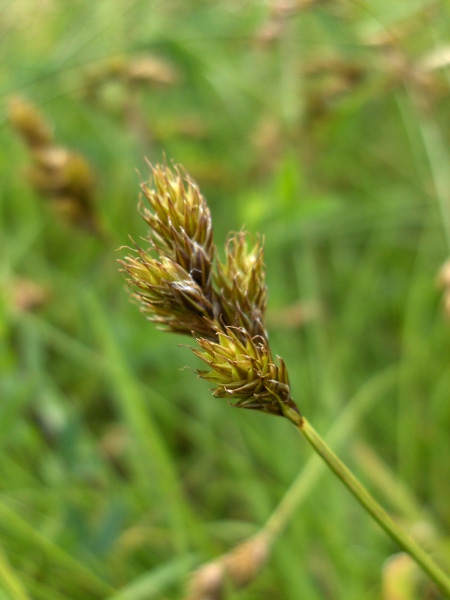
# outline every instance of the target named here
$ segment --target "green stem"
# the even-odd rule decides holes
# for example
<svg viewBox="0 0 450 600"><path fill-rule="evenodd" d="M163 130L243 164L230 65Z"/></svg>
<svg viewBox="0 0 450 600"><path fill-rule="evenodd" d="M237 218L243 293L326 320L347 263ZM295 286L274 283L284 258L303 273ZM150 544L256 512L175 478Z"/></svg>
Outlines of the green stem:
<svg viewBox="0 0 450 600"><path fill-rule="evenodd" d="M304 417L299 414L295 409L285 404L282 404L283 413L298 429L308 442L366 510L384 530L403 550L409 554L437 585L447 598L450 598L450 579L431 558L428 554L417 545L406 533L401 530L391 518L369 493L366 489L336 455Z"/></svg>

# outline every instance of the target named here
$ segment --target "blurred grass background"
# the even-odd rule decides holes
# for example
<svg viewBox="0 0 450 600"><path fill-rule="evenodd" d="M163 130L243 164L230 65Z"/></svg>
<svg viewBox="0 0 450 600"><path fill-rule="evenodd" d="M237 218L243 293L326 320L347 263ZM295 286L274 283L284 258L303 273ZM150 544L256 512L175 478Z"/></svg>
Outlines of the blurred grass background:
<svg viewBox="0 0 450 600"><path fill-rule="evenodd" d="M294 396L301 410L324 435L347 408L354 417L352 429L340 442L341 454L383 505L443 563L449 565L450 327L436 279L450 246L450 67L449 4L444 1L354 2L177 2L109 0L69 2L20 0L0 3L1 90L0 176L0 328L0 599L26 600L182 598L187 572L256 531L270 515L311 454L293 428L284 420L227 408L183 365L198 366L183 338L158 332L131 303L115 260L125 253L116 249L146 233L136 210L139 180L149 175L144 159L179 161L199 184L210 205L219 249L232 229L265 234L271 344L288 364ZM332 475L324 473L278 542L266 570L249 588L227 595L235 599L329 600L440 598L425 579L413 571L397 597L392 587L401 575L391 567L396 548L365 515ZM8 120L8 101L17 94L34 104L51 127L57 144L83 155L96 173L95 230L78 226L52 201L36 193L26 176L32 158Z"/></svg>

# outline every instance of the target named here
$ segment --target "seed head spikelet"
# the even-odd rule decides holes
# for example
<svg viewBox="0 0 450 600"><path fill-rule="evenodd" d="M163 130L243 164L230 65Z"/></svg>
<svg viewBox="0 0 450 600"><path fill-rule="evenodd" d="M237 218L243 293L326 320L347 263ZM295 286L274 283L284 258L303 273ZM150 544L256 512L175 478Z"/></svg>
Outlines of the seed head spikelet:
<svg viewBox="0 0 450 600"><path fill-rule="evenodd" d="M263 260L263 248L259 240L249 250L245 232L239 232L238 234L230 236L227 242L225 263L218 262L216 274L214 280L216 286L220 293L222 312L222 319L226 324L244 328L249 334L267 336L264 321L267 299L267 289L265 283L265 266Z"/></svg>
<svg viewBox="0 0 450 600"><path fill-rule="evenodd" d="M182 176L179 166L174 168L174 173L166 167L157 166L152 168L153 178L156 189L150 189L147 183L141 184L141 189L153 212L148 209L145 205L141 203L141 213L151 230L153 243L159 254L169 258L185 269L202 288L206 295L210 295L212 265L214 257L214 251L211 215L208 207L196 184L186 175Z"/></svg>
<svg viewBox="0 0 450 600"><path fill-rule="evenodd" d="M147 182L140 185L150 209L141 200L140 209L142 217L149 226L148 242L150 247L146 250L135 244L134 255L126 257L122 263L129 276L128 282L144 311L150 319L169 331L190 335L193 331L208 337L214 334L211 329L210 320L214 318L211 285L211 273L215 249L212 242L212 226L209 208L195 183L176 166L172 172L166 165L151 167L155 188L150 188Z"/></svg>
<svg viewBox="0 0 450 600"><path fill-rule="evenodd" d="M147 182L140 184L144 197L140 205L141 215L149 227L148 250L136 245L131 255L120 261L128 275L128 283L140 305L149 318L165 330L194 336L200 347L193 352L208 366L208 370L197 370L198 375L214 384L214 396L227 399L234 406L283 415L282 404L297 409L290 397L289 381L284 361L273 359L264 322L267 299L262 240L250 243L243 231L228 237L224 262L218 261L213 239L211 215L205 200L196 184L179 166L152 165L153 186Z"/></svg>
<svg viewBox="0 0 450 600"><path fill-rule="evenodd" d="M279 403L291 403L288 375L283 361L279 359L279 366L274 363L266 337L260 336L251 336L244 328L230 327L225 327L223 331L217 328L217 343L201 338L196 339L201 349L193 349L194 353L210 367L209 371L198 370L199 375L217 386L213 393L215 397L228 398L233 405L238 407L252 409L273 414L281 414Z"/></svg>

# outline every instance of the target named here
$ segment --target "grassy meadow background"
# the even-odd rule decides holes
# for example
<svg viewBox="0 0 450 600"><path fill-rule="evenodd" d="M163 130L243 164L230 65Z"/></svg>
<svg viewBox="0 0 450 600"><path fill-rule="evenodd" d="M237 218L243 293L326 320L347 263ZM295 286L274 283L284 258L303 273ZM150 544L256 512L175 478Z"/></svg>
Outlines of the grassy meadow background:
<svg viewBox="0 0 450 600"><path fill-rule="evenodd" d="M444 1L317 2L85 0L2 1L0 5L1 93L0 162L0 600L129 600L185 598L187 576L194 568L231 548L262 527L306 464L312 453L288 421L230 408L189 370L200 366L182 337L159 332L132 304L116 261L127 252L118 248L147 233L136 209L140 180L149 177L145 159L181 162L199 185L211 208L216 241L221 253L228 233L243 228L265 236L269 305L267 319L272 347L287 362L295 401L324 437L334 426L332 445L392 515L444 565L450 566L450 314L445 315L445 292L435 282L450 253L450 5ZM303 498L262 574L248 588L226 594L235 600L435 600L441 597L420 573L396 556L397 549L366 515L332 474L321 468L311 485L305 480ZM54 201L37 193L27 176L33 158L7 118L12 96L31 101L51 127L57 144L84 155L95 174L94 228L80 226Z"/></svg>

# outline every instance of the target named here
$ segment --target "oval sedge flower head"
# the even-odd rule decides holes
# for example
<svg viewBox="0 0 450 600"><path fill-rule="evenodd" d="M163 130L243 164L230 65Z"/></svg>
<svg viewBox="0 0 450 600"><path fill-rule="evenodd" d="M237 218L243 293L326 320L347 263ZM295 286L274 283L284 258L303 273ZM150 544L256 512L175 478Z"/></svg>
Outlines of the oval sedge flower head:
<svg viewBox="0 0 450 600"><path fill-rule="evenodd" d="M214 282L219 291L222 311L221 318L227 325L241 327L252 335L261 335L267 338L267 334L264 324L264 320L267 301L267 289L265 283L265 266L263 260L263 248L261 243L258 239L253 247L249 248L245 231L237 234L230 236L227 242L225 263L218 263Z"/></svg>
<svg viewBox="0 0 450 600"><path fill-rule="evenodd" d="M286 368L282 359L278 359L279 365L275 364L271 354L267 339L262 336L252 336L242 327L226 327L222 330L216 327L217 342L201 338L197 339L201 349L193 349L194 353L210 367L209 371L200 370L196 372L200 377L213 383L217 386L213 392L215 397L228 398L234 406L261 411L272 414L283 415L280 403L285 403L295 406L290 396L289 380Z"/></svg>
<svg viewBox="0 0 450 600"><path fill-rule="evenodd" d="M227 397L232 405L278 415L282 415L286 405L297 410L291 398L287 372L283 361L279 358L277 365L272 357L264 324L267 295L262 243L258 240L251 247L243 231L228 238L225 262L217 264L215 274L212 269L216 253L213 243L211 217L206 202L195 183L176 166L172 171L166 166L151 167L155 187L141 186L150 208L141 205L141 213L150 228L148 239L150 246L146 251L136 245L133 255L120 262L129 276L128 283L149 319L170 331L195 336L200 346L194 353L210 367L210 371L198 371L199 376L216 384L215 397Z"/></svg>
<svg viewBox="0 0 450 600"><path fill-rule="evenodd" d="M193 331L208 337L212 335L210 321L213 312L211 303L205 296L201 288L184 268L167 257L154 258L141 248L135 248L135 256L127 256L124 261L120 261L129 276L128 283L133 290L134 296L141 305L144 313L148 314L150 320L173 332L191 335Z"/></svg>
<svg viewBox="0 0 450 600"><path fill-rule="evenodd" d="M150 188L147 183L140 184L142 191L152 210L141 204L141 215L150 227L150 239L154 247L160 255L164 255L182 267L203 290L208 297L211 292L211 273L215 250L213 243L211 214L205 200L201 194L197 185L185 174L181 174L179 166L175 166L172 170L163 164L151 167L153 176L154 189Z"/></svg>

